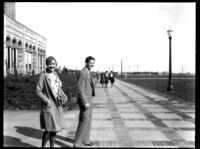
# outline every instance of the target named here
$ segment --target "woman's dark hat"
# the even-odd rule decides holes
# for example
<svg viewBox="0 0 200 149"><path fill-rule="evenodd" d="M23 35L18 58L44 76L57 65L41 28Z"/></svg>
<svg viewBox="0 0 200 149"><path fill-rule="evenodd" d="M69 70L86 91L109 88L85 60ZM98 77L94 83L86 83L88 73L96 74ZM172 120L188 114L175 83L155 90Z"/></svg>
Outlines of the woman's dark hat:
<svg viewBox="0 0 200 149"><path fill-rule="evenodd" d="M53 59L56 63L57 66L57 62L56 59L52 56L50 56L46 58L46 65L47 65L51 62L52 62Z"/></svg>

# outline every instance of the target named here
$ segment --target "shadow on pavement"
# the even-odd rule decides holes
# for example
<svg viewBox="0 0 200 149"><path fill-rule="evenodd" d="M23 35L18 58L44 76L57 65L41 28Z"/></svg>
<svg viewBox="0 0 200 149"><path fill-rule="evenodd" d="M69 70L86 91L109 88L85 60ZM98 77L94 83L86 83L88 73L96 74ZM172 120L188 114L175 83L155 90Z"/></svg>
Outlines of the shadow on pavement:
<svg viewBox="0 0 200 149"><path fill-rule="evenodd" d="M34 146L30 144L22 142L21 139L9 136L4 136L4 147L37 147L35 146Z"/></svg>
<svg viewBox="0 0 200 149"><path fill-rule="evenodd" d="M18 130L15 131L26 136L38 139L41 139L43 134L43 132L44 131L33 128L27 127L18 126L14 127Z"/></svg>
<svg viewBox="0 0 200 149"><path fill-rule="evenodd" d="M66 142L74 143L74 140L70 138L65 137L57 135L56 138L57 138L61 140L68 141Z"/></svg>
<svg viewBox="0 0 200 149"><path fill-rule="evenodd" d="M55 144L57 144L61 147L72 147L60 141L56 140L55 139Z"/></svg>
<svg viewBox="0 0 200 149"><path fill-rule="evenodd" d="M42 136L44 132L44 131L29 127L16 126L15 128L17 129L16 132L17 132L24 135L28 137L36 138L37 139L41 139L42 141ZM59 135L57 135L56 138L62 140L67 141L65 142L73 143L74 141L73 139L64 137ZM69 146L68 145L63 143L60 141L56 140L55 143L63 147L71 147Z"/></svg>

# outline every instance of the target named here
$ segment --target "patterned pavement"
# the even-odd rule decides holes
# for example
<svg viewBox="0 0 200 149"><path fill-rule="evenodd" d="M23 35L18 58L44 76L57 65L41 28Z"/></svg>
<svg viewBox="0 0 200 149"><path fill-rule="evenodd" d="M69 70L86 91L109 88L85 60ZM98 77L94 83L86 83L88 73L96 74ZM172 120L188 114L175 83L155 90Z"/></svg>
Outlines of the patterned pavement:
<svg viewBox="0 0 200 149"><path fill-rule="evenodd" d="M184 147L195 148L195 104L174 99L169 96L164 96L131 84L126 83L116 79L116 81L113 88L103 88L98 84L96 88L96 95L93 100L93 106L92 129L90 138L96 145L92 147L149 147L158 148L162 147L171 148ZM25 111L14 112L6 111L4 114L4 146L41 147L41 139L43 131L39 129L39 111ZM58 133L55 147L72 147L74 137L78 123L78 117L79 111L75 110L69 112L65 112L65 123L66 129Z"/></svg>

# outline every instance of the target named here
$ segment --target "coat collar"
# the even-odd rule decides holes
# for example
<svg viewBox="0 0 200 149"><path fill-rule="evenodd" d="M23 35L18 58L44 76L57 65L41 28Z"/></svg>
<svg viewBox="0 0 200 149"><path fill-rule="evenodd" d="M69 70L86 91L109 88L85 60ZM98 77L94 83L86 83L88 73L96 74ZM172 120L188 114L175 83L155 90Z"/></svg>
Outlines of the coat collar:
<svg viewBox="0 0 200 149"><path fill-rule="evenodd" d="M56 99L55 95L53 93L53 89L52 89L50 80L47 75L49 74L45 71L47 70L44 71L45 75L45 79L47 83L47 84L50 89L52 93L55 98Z"/></svg>
<svg viewBox="0 0 200 149"><path fill-rule="evenodd" d="M91 76L90 71L86 66L82 69L86 71L87 75L87 77L92 87L93 85L94 87L94 82L92 77Z"/></svg>

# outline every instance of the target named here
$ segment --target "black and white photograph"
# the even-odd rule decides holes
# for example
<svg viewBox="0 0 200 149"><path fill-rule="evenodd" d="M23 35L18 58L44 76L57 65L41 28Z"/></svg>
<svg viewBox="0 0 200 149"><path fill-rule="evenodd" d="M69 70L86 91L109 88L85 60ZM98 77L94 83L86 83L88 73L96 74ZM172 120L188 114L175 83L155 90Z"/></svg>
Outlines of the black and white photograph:
<svg viewBox="0 0 200 149"><path fill-rule="evenodd" d="M197 2L192 2L3 2L4 11L3 18L3 69L4 87L3 118L3 147L38 147L101 148L109 148L113 147L124 148L195 148L196 127L195 123L196 81L196 33L197 29L196 18Z"/></svg>

